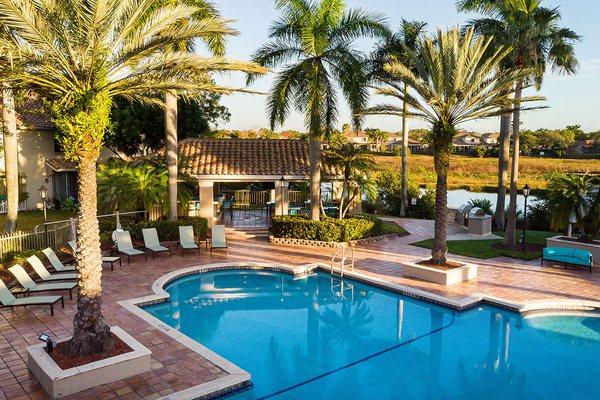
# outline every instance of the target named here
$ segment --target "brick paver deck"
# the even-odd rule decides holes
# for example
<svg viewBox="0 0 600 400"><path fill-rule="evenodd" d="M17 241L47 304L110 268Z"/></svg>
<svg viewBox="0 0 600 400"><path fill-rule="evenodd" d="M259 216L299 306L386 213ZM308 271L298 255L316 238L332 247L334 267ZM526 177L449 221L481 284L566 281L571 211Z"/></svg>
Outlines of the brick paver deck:
<svg viewBox="0 0 600 400"><path fill-rule="evenodd" d="M318 261L328 262L334 250L272 245L263 240L231 238L229 253L215 252L212 257L205 251L200 255L189 253L182 257L175 253L172 258L163 256L145 263L141 257L130 265L116 266L114 272L105 267L103 307L109 325L119 325L152 350L152 372L68 397L72 399L155 399L223 376L225 372L128 312L115 302L150 294L153 281L168 272L185 267L223 261L263 261L299 265ZM404 277L400 262L427 256L428 251L409 244L431 236L431 228L428 222L405 220L400 222L412 235L358 248L355 254L357 268L366 274L452 298L459 298L475 293L484 293L509 300L522 302L546 299L571 299L600 300L600 273L589 274L586 270L547 266L541 268L538 261L528 262L506 258L474 261L480 265L479 276L476 281L445 287ZM51 317L47 308L34 307L30 308L2 309L0 313L0 400L46 399L47 397L26 367L26 346L37 343L38 334L45 332L57 338L70 335L76 301L67 301L64 309L58 309L55 316ZM461 260L469 260L463 257L452 257Z"/></svg>

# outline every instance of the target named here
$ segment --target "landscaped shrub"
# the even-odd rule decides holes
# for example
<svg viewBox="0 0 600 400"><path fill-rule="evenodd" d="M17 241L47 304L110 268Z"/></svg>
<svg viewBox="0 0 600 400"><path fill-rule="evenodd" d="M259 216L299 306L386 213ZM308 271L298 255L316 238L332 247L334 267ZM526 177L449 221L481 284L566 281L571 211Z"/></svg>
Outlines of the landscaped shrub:
<svg viewBox="0 0 600 400"><path fill-rule="evenodd" d="M204 238L207 237L208 227L207 219L200 217L180 217L177 221L173 221L161 219L154 221L144 221L126 224L122 224L123 229L129 231L133 240L143 240L142 229L151 228L156 228L160 241L179 241L179 226L193 225L195 236Z"/></svg>
<svg viewBox="0 0 600 400"><path fill-rule="evenodd" d="M401 174L397 172L386 171L380 174L377 179L377 184L379 188L379 202L383 212L389 215L399 216L402 192L401 187ZM427 189L422 194L418 185L409 179L407 187L409 200L416 198L418 199L416 205L409 204L409 216L413 218L432 219L434 215L435 197L433 190Z"/></svg>
<svg viewBox="0 0 600 400"><path fill-rule="evenodd" d="M488 215L493 215L492 207L492 203L491 201L487 199L476 198L474 199L470 199L468 203L474 207L482 208L481 209Z"/></svg>
<svg viewBox="0 0 600 400"><path fill-rule="evenodd" d="M383 222L378 218L372 216L360 215L341 220L332 218L324 217L319 221L314 221L302 216L277 216L273 217L273 221L272 232L273 236L281 238L291 238L331 242L340 242L359 239L380 234Z"/></svg>
<svg viewBox="0 0 600 400"><path fill-rule="evenodd" d="M528 212L527 219L528 229L540 231L551 231L550 223L551 209L548 202L544 200L538 200L528 205Z"/></svg>

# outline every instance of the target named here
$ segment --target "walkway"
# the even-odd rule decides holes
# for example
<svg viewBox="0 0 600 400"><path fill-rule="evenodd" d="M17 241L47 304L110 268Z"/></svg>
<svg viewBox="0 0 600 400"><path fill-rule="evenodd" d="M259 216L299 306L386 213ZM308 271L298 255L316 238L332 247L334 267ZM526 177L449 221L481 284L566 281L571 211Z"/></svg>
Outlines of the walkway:
<svg viewBox="0 0 600 400"><path fill-rule="evenodd" d="M224 376L224 372L199 356L188 351L179 344L122 308L115 302L151 293L151 285L154 280L168 272L184 267L222 261L265 261L298 265L319 261L328 262L334 249L299 247L272 245L261 239L236 239L230 241L229 255L218 251L212 256L203 251L201 255L186 254L184 258L178 254L170 258L163 256L145 263L141 257L130 265L116 266L114 271L105 268L103 308L109 325L119 325L152 350L152 372L69 397L69 399L154 399ZM548 267L541 268L538 261L527 262L506 258L476 261L480 265L479 278L475 281L456 285L448 288L404 277L400 262L427 256L428 251L409 244L431 236L423 221L404 220L400 223L407 228L412 235L358 248L356 252L357 268L366 274L452 298L460 298L475 293L483 293L515 301L567 298L594 300L600 299L600 272L590 274L583 270ZM26 346L38 343L37 336L43 332L59 337L68 336L72 328L72 319L75 312L75 301L67 301L64 310L59 308L54 317L50 317L48 310L40 308L7 310L0 310L0 400L47 399L45 395L26 367ZM465 261L464 257L453 257Z"/></svg>

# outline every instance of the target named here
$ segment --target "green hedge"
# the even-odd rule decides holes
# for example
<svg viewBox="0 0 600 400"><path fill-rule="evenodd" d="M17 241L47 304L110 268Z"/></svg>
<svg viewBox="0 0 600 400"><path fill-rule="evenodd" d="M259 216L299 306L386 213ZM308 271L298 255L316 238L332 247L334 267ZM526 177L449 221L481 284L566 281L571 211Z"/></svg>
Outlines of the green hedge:
<svg viewBox="0 0 600 400"><path fill-rule="evenodd" d="M123 223L122 225L123 229L130 232L133 240L143 240L142 229L151 228L156 228L160 241L179 241L179 226L193 225L194 229L194 233L196 237L207 238L208 227L207 220L201 217L181 217L176 221L164 220L162 219L154 221L145 221L130 223Z"/></svg>
<svg viewBox="0 0 600 400"><path fill-rule="evenodd" d="M161 219L155 221L137 220L133 218L121 218L121 225L123 229L131 233L132 239L137 240L143 240L142 229L149 228L156 228L160 241L175 241L179 240L179 232L178 227L183 226L190 225L194 227L194 233L196 237L206 238L208 231L208 224L206 219L201 217L179 217L177 221L173 221ZM100 219L100 229L101 239L103 242L110 239L111 235L115 228L115 223L114 219Z"/></svg>
<svg viewBox="0 0 600 400"><path fill-rule="evenodd" d="M381 234L383 225L382 220L376 217L364 215L360 215L341 220L332 218L324 217L319 221L313 221L301 216L277 216L273 217L272 233L275 237L284 238L292 238L330 242L342 242L364 238Z"/></svg>

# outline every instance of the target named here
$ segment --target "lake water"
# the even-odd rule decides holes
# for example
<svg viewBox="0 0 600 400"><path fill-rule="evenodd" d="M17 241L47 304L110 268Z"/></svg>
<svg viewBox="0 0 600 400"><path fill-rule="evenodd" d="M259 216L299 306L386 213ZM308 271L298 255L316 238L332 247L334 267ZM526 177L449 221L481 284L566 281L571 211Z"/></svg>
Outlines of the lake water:
<svg viewBox="0 0 600 400"><path fill-rule="evenodd" d="M492 210L494 210L496 205L497 194L495 193L472 192L465 190L452 190L448 192L448 207L453 208L457 208L468 203L470 199L486 199L492 201ZM524 196L518 194L517 201L517 206L519 210L522 210L524 206ZM528 196L528 206L538 199L535 196ZM509 195L506 195L506 207L508 207L509 201Z"/></svg>

